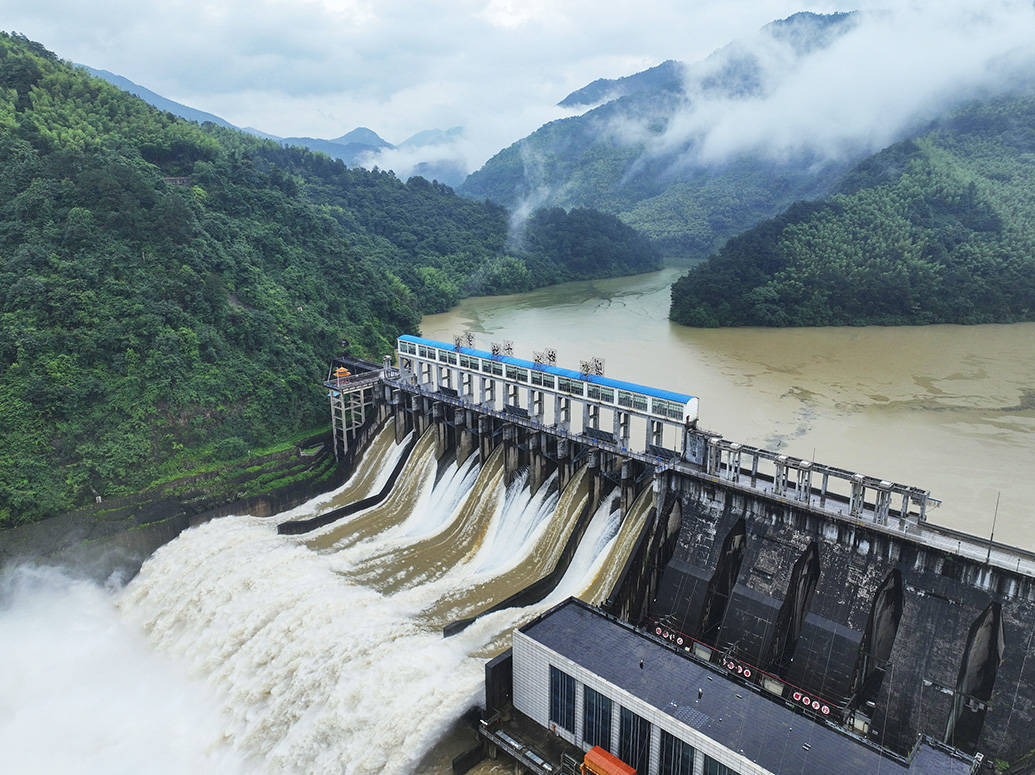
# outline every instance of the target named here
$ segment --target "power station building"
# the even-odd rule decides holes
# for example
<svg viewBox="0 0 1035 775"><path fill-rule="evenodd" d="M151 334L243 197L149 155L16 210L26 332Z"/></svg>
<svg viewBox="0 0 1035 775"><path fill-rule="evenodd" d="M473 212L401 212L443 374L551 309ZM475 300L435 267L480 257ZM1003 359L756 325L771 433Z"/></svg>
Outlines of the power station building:
<svg viewBox="0 0 1035 775"><path fill-rule="evenodd" d="M497 657L487 668L487 697L491 706L499 695L499 683L511 669L512 705L511 726L483 722L483 736L533 772L561 772L561 764L536 747L528 730L542 729L539 741L557 739L567 742L568 760L598 745L643 775L763 775L767 773L881 773L885 775L966 775L976 771L979 761L921 739L908 757L898 757L840 729L809 717L746 682L739 682L671 645L572 597L513 633L512 666Z"/></svg>

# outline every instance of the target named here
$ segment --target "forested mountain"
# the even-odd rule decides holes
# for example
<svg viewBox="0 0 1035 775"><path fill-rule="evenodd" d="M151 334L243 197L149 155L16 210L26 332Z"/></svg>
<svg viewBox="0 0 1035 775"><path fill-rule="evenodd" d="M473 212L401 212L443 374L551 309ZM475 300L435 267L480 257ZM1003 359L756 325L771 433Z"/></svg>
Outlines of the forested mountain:
<svg viewBox="0 0 1035 775"><path fill-rule="evenodd" d="M660 64L635 74L615 79L598 79L566 96L558 105L562 107L574 108L593 105L627 96L644 92L654 92L665 91L679 94L683 89L683 82L686 75L683 64L674 60L668 60Z"/></svg>
<svg viewBox="0 0 1035 775"><path fill-rule="evenodd" d="M693 326L763 325L767 326L1009 322L1035 318L1035 98L1015 98L974 104L940 121L915 138L898 143L858 164L839 185L838 192L825 201L796 204L779 216L729 241L718 254L673 285L671 319Z"/></svg>
<svg viewBox="0 0 1035 775"><path fill-rule="evenodd" d="M203 464L239 457L255 447L325 422L325 403L315 382L343 336L362 354L379 358L399 332L416 330L421 310L440 309L465 293L520 290L556 280L653 268L658 262L642 238L606 215L550 212L530 219L523 248L508 250L508 213L499 206L473 202L418 177L402 184L394 175L347 168L339 161L211 124L200 126L160 111L65 62L21 36L0 35L0 439L0 526L46 516L101 495L117 494ZM606 248L614 258L604 266L585 257ZM557 238L558 222L569 227L562 245Z"/></svg>
<svg viewBox="0 0 1035 775"><path fill-rule="evenodd" d="M799 62L821 50L856 25L856 15L801 13L767 25L754 40L730 44L702 61L688 65L672 61L622 79L595 82L569 95L559 104L569 106L592 104L607 97L610 101L582 115L552 122L495 155L460 186L460 193L476 198L487 198L510 207L520 203L592 207L614 214L651 237L666 255L681 258L706 257L727 238L776 213L794 201L824 194L853 160L849 157L825 158L807 154L781 158L758 153L743 154L712 162L696 158L701 131L682 132L682 120L703 104L725 106L759 98L777 89ZM722 116L695 118L705 126Z"/></svg>
<svg viewBox="0 0 1035 775"><path fill-rule="evenodd" d="M101 78L123 90L140 98L149 104L159 109L198 123L210 122L229 128L238 128L219 116L176 102L154 92L124 77L106 70L93 68L86 65L78 65L94 76Z"/></svg>
<svg viewBox="0 0 1035 775"><path fill-rule="evenodd" d="M277 141L283 145L298 146L323 153L335 159L340 159L350 166L360 166L370 154L396 147L367 127L358 127L337 138L326 139L303 136L293 137L281 137L250 127L244 127L243 131L258 137ZM175 115L201 124L209 122L231 129L242 129L218 116L169 99L120 75L85 65L78 65L91 74L102 79L129 93L139 97L152 106ZM459 127L444 132L433 129L418 133L398 147L430 145L448 142L458 137ZM440 169L441 165L437 160L431 159L422 166L418 165L415 173L449 182L460 182L466 174L449 168Z"/></svg>

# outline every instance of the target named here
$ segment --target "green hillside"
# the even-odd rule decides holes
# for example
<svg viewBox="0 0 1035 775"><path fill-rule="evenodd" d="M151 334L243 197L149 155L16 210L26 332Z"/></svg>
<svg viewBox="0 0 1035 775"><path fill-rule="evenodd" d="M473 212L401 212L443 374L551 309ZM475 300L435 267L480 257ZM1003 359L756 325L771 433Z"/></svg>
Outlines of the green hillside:
<svg viewBox="0 0 1035 775"><path fill-rule="evenodd" d="M719 247L726 239L775 214L796 200L823 195L851 163L851 159L823 160L808 154L778 160L762 155L739 155L722 162L697 160L697 137L661 143L669 127L699 103L755 100L777 87L785 73L767 73L762 51L777 49L783 52L789 73L796 63L827 46L855 25L855 15L800 13L765 26L755 41L734 43L691 65L670 61L623 79L595 82L567 96L560 104L573 107L606 98L611 100L582 115L551 122L492 157L481 169L471 174L458 190L466 196L493 200L511 208L525 201L564 207L590 207L614 214L650 237L665 255L677 259L704 258Z"/></svg>
<svg viewBox="0 0 1035 775"><path fill-rule="evenodd" d="M326 404L315 382L342 337L350 338L357 352L376 358L388 351L397 333L416 330L422 311L440 309L469 293L521 290L556 280L653 269L658 261L638 235L605 215L610 223L612 262L588 266L583 257L600 248L599 236L586 234L584 212L558 216L572 228L564 245L556 241L554 217L547 215L540 235L533 217L521 250L508 250L508 214L501 207L473 202L418 177L405 184L390 174L347 169L341 162L209 124L202 127L165 113L80 70L20 36L0 35L0 439L0 526L31 520L211 463L240 457L255 448L325 423Z"/></svg>
<svg viewBox="0 0 1035 775"><path fill-rule="evenodd" d="M795 204L785 213L729 241L719 253L673 285L671 318L692 326L770 325L775 326L1009 322L1035 319L1035 98L998 100L969 107L940 122L916 138L895 145L861 163L846 176L835 195L822 202Z"/></svg>

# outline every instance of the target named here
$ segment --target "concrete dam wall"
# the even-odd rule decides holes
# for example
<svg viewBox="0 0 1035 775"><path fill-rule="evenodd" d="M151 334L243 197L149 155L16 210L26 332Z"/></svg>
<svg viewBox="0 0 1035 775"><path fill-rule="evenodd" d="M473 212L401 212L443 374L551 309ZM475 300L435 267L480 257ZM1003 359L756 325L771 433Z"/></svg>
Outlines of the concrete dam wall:
<svg viewBox="0 0 1035 775"><path fill-rule="evenodd" d="M682 518L678 538L665 567L656 598L650 602L649 616L864 718L871 740L907 752L920 732L969 752L986 751L1009 760L1033 748L1031 729L1035 719L1035 585L1032 578L889 535L868 526L839 523L763 497L750 497L689 477L667 474L664 488Z"/></svg>
<svg viewBox="0 0 1035 775"><path fill-rule="evenodd" d="M386 363L379 383L371 385L371 404L380 416L394 416L397 440L412 432L433 432L437 458L486 461L498 449L508 485L525 474L531 494L550 480L562 491L577 473L586 477L591 497L573 522L567 545L550 573L506 598L505 605L529 605L553 598L554 580L564 575L588 516L605 506L620 517L627 550L615 558L605 588L593 591L603 609L668 641L672 647L736 673L756 689L906 757L922 735L953 748L1017 761L1033 747L1031 732L1035 712L1035 554L936 526L926 516L940 502L922 489L731 442L699 428L689 411L677 421L663 402L609 404L572 377L555 385L529 378L523 361L504 371L475 351L412 343L398 370ZM639 412L647 432L642 450L630 444L629 417ZM447 636L461 631L494 607L446 627ZM572 405L582 403L582 424ZM554 397L553 419L545 409Z"/></svg>

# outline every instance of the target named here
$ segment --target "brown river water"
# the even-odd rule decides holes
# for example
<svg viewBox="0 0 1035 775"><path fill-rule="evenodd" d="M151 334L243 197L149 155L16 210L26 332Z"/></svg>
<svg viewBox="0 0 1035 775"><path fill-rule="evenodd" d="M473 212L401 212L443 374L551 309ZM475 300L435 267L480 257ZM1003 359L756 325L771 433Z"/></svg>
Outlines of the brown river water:
<svg viewBox="0 0 1035 775"><path fill-rule="evenodd" d="M531 496L525 472L506 487L498 453L482 463L437 462L431 434L418 440L392 493L380 503L304 536L278 535L277 522L315 515L379 491L406 447L388 423L374 439L349 483L271 519L228 516L185 531L152 555L129 585L109 590L41 569L21 569L0 584L0 659L23 666L10 689L16 722L0 728L0 744L16 753L10 772L119 771L399 774L451 772L450 760L476 742L459 716L482 699L485 659L509 646L512 630L570 595L598 603L613 586L650 510L649 488L622 521L611 496L589 513L587 479L580 470L562 492L554 477ZM987 536L998 493L1002 494L995 539L1035 547L1033 511L1035 460L1035 324L963 327L693 330L668 323L668 291L675 269L637 277L564 285L515 296L469 299L447 314L425 317L423 334L450 341L453 333L471 329L482 346L509 338L520 356L555 345L562 365L601 354L611 376L699 395L702 425L727 437L930 489L944 504L929 516L947 525ZM444 638L443 625L484 611L550 571L584 510L589 522L562 579L544 601L487 613L459 634ZM119 725L82 707L116 707ZM499 763L484 763L476 775L498 775Z"/></svg>
<svg viewBox="0 0 1035 775"><path fill-rule="evenodd" d="M466 299L448 313L424 317L422 335L451 342L454 332L473 331L479 347L508 338L521 358L550 345L558 350L558 364L577 367L579 360L595 354L606 358L606 375L700 396L701 425L734 440L928 489L944 504L929 514L930 520L987 538L1000 495L995 540L1035 549L1035 323L965 326L692 329L668 321L669 285L683 270L670 269L629 278L570 283L516 295Z"/></svg>

